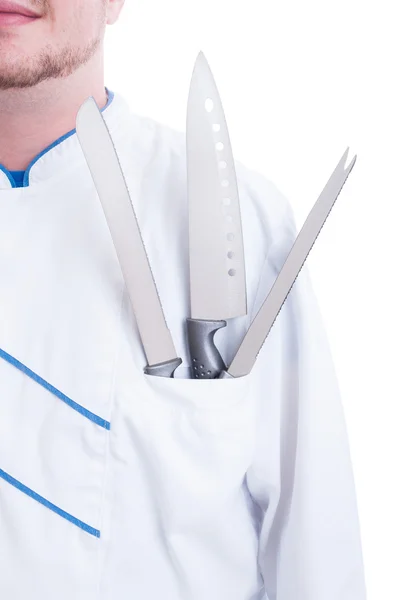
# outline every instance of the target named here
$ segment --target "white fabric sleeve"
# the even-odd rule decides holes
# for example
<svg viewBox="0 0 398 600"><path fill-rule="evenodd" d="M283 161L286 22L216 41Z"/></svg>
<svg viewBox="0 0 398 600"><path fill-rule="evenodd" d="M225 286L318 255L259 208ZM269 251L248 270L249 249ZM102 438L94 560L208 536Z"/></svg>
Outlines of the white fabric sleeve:
<svg viewBox="0 0 398 600"><path fill-rule="evenodd" d="M344 413L337 379L325 330L306 264L304 264L258 356L252 372L258 414L254 458L246 478L247 489L255 503L259 540L259 565L264 582L264 600L365 600L366 596L362 553L356 494ZM273 230L273 240L265 261L255 302L254 315L261 306L283 264L297 235L297 230L290 204L281 197L280 201L285 203L284 216L277 230ZM257 190L257 201L262 190Z"/></svg>

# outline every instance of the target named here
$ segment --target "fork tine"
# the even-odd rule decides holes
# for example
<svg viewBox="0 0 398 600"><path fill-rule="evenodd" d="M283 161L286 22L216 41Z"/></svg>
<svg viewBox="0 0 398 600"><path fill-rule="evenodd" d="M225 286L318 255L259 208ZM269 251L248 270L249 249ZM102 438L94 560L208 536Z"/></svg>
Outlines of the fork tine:
<svg viewBox="0 0 398 600"><path fill-rule="evenodd" d="M356 161L357 157L357 155L355 155L346 169L346 172L349 173L352 169Z"/></svg>

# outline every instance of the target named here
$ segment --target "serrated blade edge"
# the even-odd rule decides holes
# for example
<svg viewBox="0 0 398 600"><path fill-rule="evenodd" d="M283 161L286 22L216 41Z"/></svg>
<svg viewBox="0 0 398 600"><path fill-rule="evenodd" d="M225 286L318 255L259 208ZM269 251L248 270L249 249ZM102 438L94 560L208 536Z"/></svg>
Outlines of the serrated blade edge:
<svg viewBox="0 0 398 600"><path fill-rule="evenodd" d="M254 365L256 358L300 271L351 171L356 161L356 155L346 169L344 167L348 154L349 149L347 148L310 212L295 241L268 295L251 324L237 352L228 369L227 373L235 377L240 377L249 373Z"/></svg>

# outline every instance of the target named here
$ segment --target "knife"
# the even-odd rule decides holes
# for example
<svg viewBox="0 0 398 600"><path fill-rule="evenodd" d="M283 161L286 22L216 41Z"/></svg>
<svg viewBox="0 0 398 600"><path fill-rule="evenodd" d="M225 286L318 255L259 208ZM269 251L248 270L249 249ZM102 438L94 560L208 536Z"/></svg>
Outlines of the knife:
<svg viewBox="0 0 398 600"><path fill-rule="evenodd" d="M76 119L76 132L103 208L117 254L136 319L137 325L148 363L144 370L145 374L173 378L175 369L182 363L182 359L178 357L166 322L141 235L133 206L114 145L105 121L94 98L90 96L80 107Z"/></svg>
<svg viewBox="0 0 398 600"><path fill-rule="evenodd" d="M219 379L242 377L250 372L255 362L256 358L306 259L321 230L355 163L356 159L356 154L346 169L345 166L349 149L347 148L309 214L296 239L268 295L251 324L237 352L228 369L221 372Z"/></svg>
<svg viewBox="0 0 398 600"><path fill-rule="evenodd" d="M214 343L214 335L218 329L227 326L225 320L247 314L246 282L244 254L238 187L232 150L225 116L215 81L204 54L200 51L196 60L190 85L187 110L186 140L187 158L187 178L189 217L190 312L190 318L186 319L192 378L217 379L221 371L227 368Z"/></svg>

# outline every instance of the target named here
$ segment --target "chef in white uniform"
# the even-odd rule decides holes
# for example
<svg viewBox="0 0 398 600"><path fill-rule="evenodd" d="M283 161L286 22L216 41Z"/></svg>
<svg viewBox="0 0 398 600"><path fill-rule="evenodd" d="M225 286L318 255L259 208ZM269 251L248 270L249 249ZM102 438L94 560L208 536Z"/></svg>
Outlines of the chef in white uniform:
<svg viewBox="0 0 398 600"><path fill-rule="evenodd" d="M19 7L0 2L0 596L1 600L366 600L356 496L345 421L329 346L306 266L302 269L249 375L231 380L190 380L184 319L189 315L185 134L133 113L121 95L104 86L103 39L106 26L117 21L124 0L20 0ZM94 96L112 136L131 195L169 329L183 362L172 379L144 375L146 360L109 228L75 131L76 111L89 96ZM291 206L271 182L237 162L246 262L248 313L218 332L218 346L228 364L275 279L297 235Z"/></svg>

